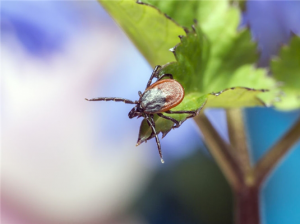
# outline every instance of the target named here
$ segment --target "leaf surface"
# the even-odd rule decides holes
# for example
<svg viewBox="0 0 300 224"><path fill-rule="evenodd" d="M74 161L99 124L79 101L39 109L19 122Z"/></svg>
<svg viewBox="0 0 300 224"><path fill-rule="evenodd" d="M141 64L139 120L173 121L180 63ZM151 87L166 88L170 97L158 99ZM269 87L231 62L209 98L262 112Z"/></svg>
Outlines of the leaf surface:
<svg viewBox="0 0 300 224"><path fill-rule="evenodd" d="M300 37L294 36L291 40L289 46L283 46L279 54L279 58L275 59L271 62L271 69L272 73L277 80L281 83L281 88L284 93L280 102L274 104L278 109L289 110L300 108Z"/></svg>
<svg viewBox="0 0 300 224"><path fill-rule="evenodd" d="M185 35L184 29L173 21L167 18L165 15L155 8L142 4L137 4L135 0L121 0L115 1L99 0L100 3L121 27L148 61L152 67L160 64L164 64L174 60L173 54L168 50L174 46L179 42L178 35Z"/></svg>

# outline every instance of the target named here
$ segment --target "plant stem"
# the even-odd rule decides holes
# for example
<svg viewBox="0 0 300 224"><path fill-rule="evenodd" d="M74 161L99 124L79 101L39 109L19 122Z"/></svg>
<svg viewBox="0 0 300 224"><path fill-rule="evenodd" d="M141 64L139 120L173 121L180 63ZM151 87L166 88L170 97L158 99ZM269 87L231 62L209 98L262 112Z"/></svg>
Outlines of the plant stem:
<svg viewBox="0 0 300 224"><path fill-rule="evenodd" d="M254 167L251 165L244 128L242 109L227 109L227 116L228 128L231 146L224 142L223 140L211 124L203 112L194 118L204 137L204 139L210 150L210 151L224 174L232 188L235 196L235 224L260 224L260 205L259 196L261 187L265 179L269 173L291 148L300 138L300 117L296 123L264 156Z"/></svg>
<svg viewBox="0 0 300 224"><path fill-rule="evenodd" d="M248 149L246 136L245 131L243 115L242 109L238 108L226 109L228 130L230 141L234 155L239 164L239 166L243 173L243 185L241 189L234 192L235 196L235 224L260 224L259 195L259 187L254 185L254 177L249 154Z"/></svg>
<svg viewBox="0 0 300 224"><path fill-rule="evenodd" d="M243 174L236 159L232 154L232 150L228 144L222 139L218 133L211 124L202 111L198 116L194 118L204 137L205 142L208 146L211 153L220 167L224 175L234 191L239 191L243 184Z"/></svg>
<svg viewBox="0 0 300 224"><path fill-rule="evenodd" d="M264 155L256 165L254 169L255 180L257 186L260 186L263 182L269 173L292 147L300 138L300 118L299 118L295 125Z"/></svg>
<svg viewBox="0 0 300 224"><path fill-rule="evenodd" d="M235 192L235 224L259 224L260 222L260 212L259 191L259 187L253 186L245 186L245 188L238 192Z"/></svg>
<svg viewBox="0 0 300 224"><path fill-rule="evenodd" d="M248 152L247 150L246 137L244 130L244 126L242 112L240 109L229 109L227 113L228 126L231 143L233 147L225 143L216 131L203 113L197 116L195 120L201 131L204 137L204 139L216 161L220 167L232 188L235 198L235 206L234 210L235 214L235 224L260 224L259 195L259 187L256 186L254 181L253 174ZM249 179L253 181L246 181Z"/></svg>
<svg viewBox="0 0 300 224"><path fill-rule="evenodd" d="M243 115L243 113L242 109L238 108L231 108L233 109L228 109L226 110L227 120L228 131L231 145L232 147L233 152L232 153L236 158L243 173L245 180L243 181L248 182L252 182L251 185L255 179L251 178L253 177L251 170L252 170L250 157L249 155L246 136L245 131Z"/></svg>

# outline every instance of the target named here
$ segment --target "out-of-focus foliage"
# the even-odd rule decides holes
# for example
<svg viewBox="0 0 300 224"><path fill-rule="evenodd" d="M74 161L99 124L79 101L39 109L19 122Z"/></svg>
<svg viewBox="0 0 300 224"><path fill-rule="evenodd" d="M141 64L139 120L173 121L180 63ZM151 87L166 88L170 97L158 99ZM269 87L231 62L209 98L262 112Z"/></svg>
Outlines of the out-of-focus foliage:
<svg viewBox="0 0 300 224"><path fill-rule="evenodd" d="M176 45L179 41L178 36L185 34L184 29L168 18L154 7L150 7L146 5L138 4L133 0L104 1L98 0L101 4L110 14L114 19L122 28L149 62L152 67L153 67L159 64L164 64L173 60L173 55L168 50Z"/></svg>
<svg viewBox="0 0 300 224"><path fill-rule="evenodd" d="M280 52L279 57L271 61L271 70L274 76L277 80L281 82L282 87L280 88L283 90L284 94L281 101L275 104L278 108L287 110L299 108L300 106L300 37L294 36L291 40L290 44L287 46L283 46Z"/></svg>

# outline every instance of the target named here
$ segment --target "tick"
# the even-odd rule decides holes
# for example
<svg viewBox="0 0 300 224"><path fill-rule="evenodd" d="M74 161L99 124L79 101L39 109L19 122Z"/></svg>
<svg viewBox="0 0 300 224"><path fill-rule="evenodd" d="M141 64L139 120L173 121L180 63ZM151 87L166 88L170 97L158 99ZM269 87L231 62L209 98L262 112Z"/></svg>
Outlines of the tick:
<svg viewBox="0 0 300 224"><path fill-rule="evenodd" d="M180 104L184 98L184 89L180 83L173 79L173 76L170 74L164 74L159 77L159 70L162 66L156 66L151 75L144 92L139 91L139 100L133 101L127 99L116 97L103 97L88 99L85 100L90 101L110 101L123 102L127 104L136 104L131 110L127 116L131 119L135 117L144 117L152 130L152 134L154 134L156 141L160 157L163 164L164 162L161 150L161 145L157 133L155 129L154 114L156 114L161 117L168 120L174 122L173 128L178 128L184 121L178 121L171 117L163 115L162 113L173 114L190 114L185 120L189 118L193 117L197 115L197 111L173 111L169 110ZM152 84L153 78L158 79Z"/></svg>

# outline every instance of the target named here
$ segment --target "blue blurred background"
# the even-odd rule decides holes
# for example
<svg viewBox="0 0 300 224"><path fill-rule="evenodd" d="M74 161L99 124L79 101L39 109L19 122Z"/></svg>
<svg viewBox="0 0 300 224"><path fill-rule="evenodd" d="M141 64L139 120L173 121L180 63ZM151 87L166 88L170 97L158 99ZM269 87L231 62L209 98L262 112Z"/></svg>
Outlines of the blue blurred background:
<svg viewBox="0 0 300 224"><path fill-rule="evenodd" d="M154 223L232 223L232 199L230 190L224 178L202 143L198 130L192 120L187 121L180 129L172 131L161 143L166 163L161 166L154 139L136 148L137 136L141 120L129 120L127 115L132 106L119 103L105 103L87 102L83 99L101 96L119 96L135 100L150 76L152 69L128 39L96 1L2 1L1 6L1 114L2 121L1 138L2 147L1 172L1 223L105 223ZM261 55L258 65L267 67L271 57L277 54L282 44L288 44L292 32L300 36L300 1L249 1L241 22L243 26L248 23ZM263 222L269 224L300 223L300 174L300 145L298 144L269 179L262 192ZM254 161L258 160L265 152L299 117L299 111L281 112L271 109L254 108L245 110L249 141ZM208 110L207 115L224 138L228 140L224 110Z"/></svg>

